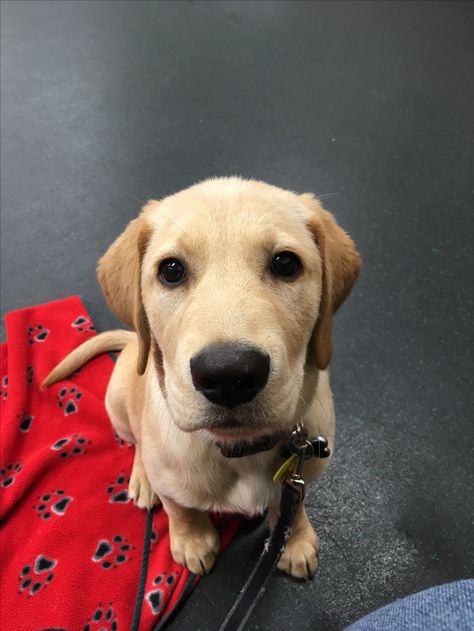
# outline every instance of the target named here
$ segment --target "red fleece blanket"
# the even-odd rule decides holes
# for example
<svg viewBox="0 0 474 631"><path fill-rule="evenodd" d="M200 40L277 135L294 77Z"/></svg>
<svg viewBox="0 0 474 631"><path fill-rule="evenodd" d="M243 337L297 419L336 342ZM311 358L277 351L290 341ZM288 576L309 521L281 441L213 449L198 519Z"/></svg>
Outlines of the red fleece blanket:
<svg viewBox="0 0 474 631"><path fill-rule="evenodd" d="M7 343L1 346L0 395L1 405L1 443L0 464L2 572L1 629L23 631L46 629L87 630L150 630L166 620L175 607L180 605L197 579L172 559L169 549L168 519L163 510L155 510L147 525L152 528L149 547L144 544L147 513L134 506L128 496L127 485L133 460L133 448L114 434L103 403L105 391L113 366L111 357L104 355L93 360L70 378L41 392L39 385L51 369L69 352L95 333L93 324L79 297L70 298L9 313L6 317ZM222 517L216 520L224 547L229 542L239 525L238 518ZM137 599L141 571L145 579L143 597ZM147 551L149 555L148 570L145 575Z"/></svg>

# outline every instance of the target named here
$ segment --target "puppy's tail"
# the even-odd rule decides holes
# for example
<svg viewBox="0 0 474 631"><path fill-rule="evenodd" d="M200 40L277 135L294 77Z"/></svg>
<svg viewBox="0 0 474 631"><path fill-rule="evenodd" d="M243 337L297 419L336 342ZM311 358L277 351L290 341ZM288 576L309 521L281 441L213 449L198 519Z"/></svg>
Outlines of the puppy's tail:
<svg viewBox="0 0 474 631"><path fill-rule="evenodd" d="M91 338L75 349L68 355L50 372L41 385L41 390L56 382L64 379L77 370L94 357L98 355L106 352L122 350L126 345L137 336L134 332L119 329L101 333Z"/></svg>

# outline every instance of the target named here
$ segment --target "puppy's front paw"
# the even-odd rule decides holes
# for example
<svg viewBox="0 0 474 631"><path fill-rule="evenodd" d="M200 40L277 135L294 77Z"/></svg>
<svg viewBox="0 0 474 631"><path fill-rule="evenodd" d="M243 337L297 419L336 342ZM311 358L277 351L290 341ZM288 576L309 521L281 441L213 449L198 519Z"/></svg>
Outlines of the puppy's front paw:
<svg viewBox="0 0 474 631"><path fill-rule="evenodd" d="M292 533L288 541L278 564L278 568L293 577L298 579L309 580L315 576L318 566L319 538L311 526L299 532Z"/></svg>
<svg viewBox="0 0 474 631"><path fill-rule="evenodd" d="M159 503L159 499L152 489L149 481L143 467L134 466L132 472L129 484L129 496L134 502L137 507L148 510Z"/></svg>
<svg viewBox="0 0 474 631"><path fill-rule="evenodd" d="M220 538L218 533L210 523L207 528L195 530L191 529L178 533L171 533L171 550L174 560L196 574L204 575L209 573L213 566L220 548Z"/></svg>

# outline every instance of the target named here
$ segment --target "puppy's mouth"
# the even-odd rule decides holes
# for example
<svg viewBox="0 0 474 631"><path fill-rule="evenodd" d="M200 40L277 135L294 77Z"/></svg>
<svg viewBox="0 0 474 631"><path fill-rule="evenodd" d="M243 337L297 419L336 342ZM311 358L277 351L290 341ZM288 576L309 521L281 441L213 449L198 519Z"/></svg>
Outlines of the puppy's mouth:
<svg viewBox="0 0 474 631"><path fill-rule="evenodd" d="M221 452L224 457L233 459L252 455L271 450L280 442L283 436L283 432L273 427L256 428L255 426L243 425L231 420L228 420L216 425L206 427L206 432Z"/></svg>
<svg viewBox="0 0 474 631"><path fill-rule="evenodd" d="M214 426L209 426L205 428L207 432L219 442L253 442L264 437L279 433L275 428L268 427L264 428L257 428L250 426L241 425L229 423L221 424Z"/></svg>
<svg viewBox="0 0 474 631"><path fill-rule="evenodd" d="M208 435L214 441L221 451L223 455L230 458L234 458L270 450L278 444L283 437L284 433L281 429L266 423L259 426L254 423L253 424L240 422L232 418L226 418L205 428Z"/></svg>
<svg viewBox="0 0 474 631"><path fill-rule="evenodd" d="M249 423L232 417L226 416L218 418L207 419L191 428L179 428L189 434L197 431L203 432L207 437L221 452L224 457L233 459L269 451L275 447L284 439L288 432L279 425L263 421Z"/></svg>
<svg viewBox="0 0 474 631"><path fill-rule="evenodd" d="M183 425L175 420L175 424L183 431L187 433L202 432L207 438L218 446L247 445L253 445L257 443L264 443L271 437L277 442L287 434L289 430L286 423L276 416L267 414L269 412L254 408L252 409L240 409L235 411L212 409L206 410L201 419L197 419L190 425Z"/></svg>

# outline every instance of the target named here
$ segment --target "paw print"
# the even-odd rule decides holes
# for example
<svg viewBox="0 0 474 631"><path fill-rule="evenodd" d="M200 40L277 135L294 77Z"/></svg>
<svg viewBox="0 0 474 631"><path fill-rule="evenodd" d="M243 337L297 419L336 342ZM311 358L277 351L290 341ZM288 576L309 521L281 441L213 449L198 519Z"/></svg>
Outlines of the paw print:
<svg viewBox="0 0 474 631"><path fill-rule="evenodd" d="M6 375L2 378L1 383L0 394L0 398L7 399L8 395L8 375Z"/></svg>
<svg viewBox="0 0 474 631"><path fill-rule="evenodd" d="M122 438L119 435L116 431L114 431L114 435L115 441L119 443L120 448L123 448L126 443L126 441Z"/></svg>
<svg viewBox="0 0 474 631"><path fill-rule="evenodd" d="M145 596L145 598L152 612L152 614L157 615L160 613L162 607L163 599L163 589L155 589L148 592Z"/></svg>
<svg viewBox="0 0 474 631"><path fill-rule="evenodd" d="M63 387L59 392L57 397L58 399L58 406L62 409L65 416L78 412L78 407L77 403L82 397L82 392L75 387L69 388Z"/></svg>
<svg viewBox="0 0 474 631"><path fill-rule="evenodd" d="M135 549L135 547L129 544L127 539L120 535L115 535L110 542L106 539L99 540L95 551L92 557L92 561L96 563L100 563L102 568L107 569L114 569L125 562L131 559L132 557L128 555L130 551Z"/></svg>
<svg viewBox="0 0 474 631"><path fill-rule="evenodd" d="M130 448L132 445L132 443L130 443L125 440L115 431L114 432L114 437L115 441L119 444L120 449L124 448L122 447L126 447Z"/></svg>
<svg viewBox="0 0 474 631"><path fill-rule="evenodd" d="M95 327L89 318L85 316L78 316L70 325L79 332L95 331Z"/></svg>
<svg viewBox="0 0 474 631"><path fill-rule="evenodd" d="M84 626L82 631L93 631L97 628L97 631L118 631L118 622L115 611L112 606L113 604L111 601L106 607L101 603L99 603L97 608L91 617Z"/></svg>
<svg viewBox="0 0 474 631"><path fill-rule="evenodd" d="M146 595L145 598L150 607L151 610L154 615L158 615L161 611L163 600L164 591L175 582L176 577L171 574L169 575L158 575L153 579L152 588Z"/></svg>
<svg viewBox="0 0 474 631"><path fill-rule="evenodd" d="M53 515L62 516L64 515L69 505L73 498L65 495L65 490L54 490L49 493L38 497L38 504L33 507L37 512L39 517L45 520L50 519Z"/></svg>
<svg viewBox="0 0 474 631"><path fill-rule="evenodd" d="M49 330L44 328L42 324L36 325L27 327L27 332L29 340L29 344L33 344L36 342L44 342L49 334Z"/></svg>
<svg viewBox="0 0 474 631"><path fill-rule="evenodd" d="M28 366L26 370L26 381L27 385L29 385L33 384L34 378L34 369L32 366Z"/></svg>
<svg viewBox="0 0 474 631"><path fill-rule="evenodd" d="M0 473L1 485L4 489L14 484L16 475L23 469L21 463L16 463L15 465L11 464L7 466L0 469Z"/></svg>
<svg viewBox="0 0 474 631"><path fill-rule="evenodd" d="M18 594L25 593L28 597L35 594L42 588L47 586L54 578L54 574L51 570L56 566L57 561L53 559L49 559L43 555L39 555L35 560L33 566L27 565L22 568L19 574L20 585Z"/></svg>
<svg viewBox="0 0 474 631"><path fill-rule="evenodd" d="M19 428L21 432L25 433L29 431L31 427L31 423L32 423L35 417L33 415L29 415L24 412L22 415L18 415L17 418L19 418L20 422Z"/></svg>
<svg viewBox="0 0 474 631"><path fill-rule="evenodd" d="M128 492L128 487L129 479L126 479L122 471L113 483L107 488L107 492L110 496L109 501L111 503L128 503L130 500Z"/></svg>
<svg viewBox="0 0 474 631"><path fill-rule="evenodd" d="M68 457L87 453L85 447L92 442L80 434L75 434L71 436L62 438L57 441L51 446L51 450L58 451L60 457L64 459Z"/></svg>

